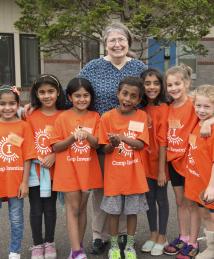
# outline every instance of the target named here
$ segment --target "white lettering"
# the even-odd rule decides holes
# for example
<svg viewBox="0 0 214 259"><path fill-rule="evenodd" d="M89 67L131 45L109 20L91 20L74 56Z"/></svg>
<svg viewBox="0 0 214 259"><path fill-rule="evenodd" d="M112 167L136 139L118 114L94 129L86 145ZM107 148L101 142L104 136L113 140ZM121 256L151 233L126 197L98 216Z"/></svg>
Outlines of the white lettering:
<svg viewBox="0 0 214 259"><path fill-rule="evenodd" d="M189 168L188 169L189 173L195 176L200 177L200 174L194 170L193 170Z"/></svg>
<svg viewBox="0 0 214 259"><path fill-rule="evenodd" d="M82 161L86 162L91 161L91 157L77 157L77 161Z"/></svg>
<svg viewBox="0 0 214 259"><path fill-rule="evenodd" d="M186 149L184 148L178 148L168 147L167 150L173 152L175 152L184 153Z"/></svg>
<svg viewBox="0 0 214 259"><path fill-rule="evenodd" d="M42 141L41 146L45 146L45 139L47 138L43 137L42 136Z"/></svg>
<svg viewBox="0 0 214 259"><path fill-rule="evenodd" d="M70 161L75 162L76 160L76 158L75 157L67 156L67 161Z"/></svg>
<svg viewBox="0 0 214 259"><path fill-rule="evenodd" d="M12 145L11 144L7 144L8 150L7 149L7 154L11 154L12 152L11 151L11 147Z"/></svg>
<svg viewBox="0 0 214 259"><path fill-rule="evenodd" d="M112 165L115 166L123 166L123 167L127 165L130 166L131 165L139 162L138 158L137 158L133 160L119 161L112 161Z"/></svg>
<svg viewBox="0 0 214 259"><path fill-rule="evenodd" d="M79 162L87 162L91 161L91 157L77 157L79 156L75 157L67 156L67 161L76 162L76 161Z"/></svg>
<svg viewBox="0 0 214 259"><path fill-rule="evenodd" d="M11 172L16 171L23 171L23 167L19 166L12 167L8 166L4 167L0 167L0 172L11 171Z"/></svg>

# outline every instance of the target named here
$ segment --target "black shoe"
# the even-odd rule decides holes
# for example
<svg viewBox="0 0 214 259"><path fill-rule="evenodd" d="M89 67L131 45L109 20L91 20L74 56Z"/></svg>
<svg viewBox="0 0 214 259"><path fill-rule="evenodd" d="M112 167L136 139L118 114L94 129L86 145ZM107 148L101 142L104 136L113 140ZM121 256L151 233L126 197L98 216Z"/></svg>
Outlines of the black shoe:
<svg viewBox="0 0 214 259"><path fill-rule="evenodd" d="M99 255L105 252L105 249L108 243L109 242L103 242L100 238L99 240L98 238L94 240L92 244L92 247L91 254L98 255Z"/></svg>

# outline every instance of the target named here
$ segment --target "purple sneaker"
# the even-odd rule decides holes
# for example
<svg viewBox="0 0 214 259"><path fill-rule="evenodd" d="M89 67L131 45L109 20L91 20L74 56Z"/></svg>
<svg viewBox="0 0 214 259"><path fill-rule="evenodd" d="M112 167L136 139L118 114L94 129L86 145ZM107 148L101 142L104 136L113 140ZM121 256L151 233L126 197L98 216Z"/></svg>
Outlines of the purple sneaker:
<svg viewBox="0 0 214 259"><path fill-rule="evenodd" d="M83 250L79 253L79 254L75 256L73 254L70 258L69 256L69 259L87 259L87 257Z"/></svg>
<svg viewBox="0 0 214 259"><path fill-rule="evenodd" d="M44 259L44 248L43 244L41 245L37 245L32 247L31 250L32 251L31 254L31 259Z"/></svg>
<svg viewBox="0 0 214 259"><path fill-rule="evenodd" d="M48 243L48 242L44 244L44 256L45 254L44 258L47 259L55 259L57 258L56 247L55 249L55 245L54 241L53 243Z"/></svg>

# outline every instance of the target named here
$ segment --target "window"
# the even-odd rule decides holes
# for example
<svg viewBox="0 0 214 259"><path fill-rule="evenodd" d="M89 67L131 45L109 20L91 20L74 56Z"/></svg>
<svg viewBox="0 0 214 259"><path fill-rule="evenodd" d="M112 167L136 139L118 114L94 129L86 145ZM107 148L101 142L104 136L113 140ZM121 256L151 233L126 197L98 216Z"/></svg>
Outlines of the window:
<svg viewBox="0 0 214 259"><path fill-rule="evenodd" d="M40 58L39 41L34 35L22 34L20 36L20 48L21 68L21 85L25 87L27 86L31 86L33 82L38 76L40 73Z"/></svg>
<svg viewBox="0 0 214 259"><path fill-rule="evenodd" d="M14 39L13 34L0 33L0 84L15 84L15 68L14 63L15 65L14 56Z"/></svg>
<svg viewBox="0 0 214 259"><path fill-rule="evenodd" d="M185 54L184 49L183 51L183 46L180 42L178 45L177 52L178 60L178 64L182 64L181 63L188 65L190 68L191 66L192 72L192 79L196 79L197 68L196 64L197 64L196 60L196 56L193 54Z"/></svg>

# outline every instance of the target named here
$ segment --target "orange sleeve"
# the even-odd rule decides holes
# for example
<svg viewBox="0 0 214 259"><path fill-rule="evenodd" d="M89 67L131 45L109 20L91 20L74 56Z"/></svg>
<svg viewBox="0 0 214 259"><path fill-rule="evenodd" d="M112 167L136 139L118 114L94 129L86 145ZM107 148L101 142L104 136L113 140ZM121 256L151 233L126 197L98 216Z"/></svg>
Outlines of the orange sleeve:
<svg viewBox="0 0 214 259"><path fill-rule="evenodd" d="M64 139L63 132L63 128L62 130L63 124L63 122L60 116L56 119L56 120L54 124L54 129L52 133L52 135L50 139L50 144L52 145Z"/></svg>
<svg viewBox="0 0 214 259"><path fill-rule="evenodd" d="M37 156L34 145L34 138L32 129L28 122L25 123L24 132L24 140L22 148L23 154L23 159L26 160L37 158Z"/></svg>
<svg viewBox="0 0 214 259"><path fill-rule="evenodd" d="M100 116L97 112L96 117L96 119L94 131L94 136L97 137L98 137L99 133L100 118Z"/></svg>
<svg viewBox="0 0 214 259"><path fill-rule="evenodd" d="M107 125L107 119L105 115L105 114L101 117L100 121L99 130L99 144L107 144L109 143L108 139L108 135L107 134L109 131L109 127Z"/></svg>
<svg viewBox="0 0 214 259"><path fill-rule="evenodd" d="M159 126L157 130L157 139L160 147L161 146L167 146L167 139L168 123L168 110L169 110L167 105L164 105L161 110L160 117Z"/></svg>
<svg viewBox="0 0 214 259"><path fill-rule="evenodd" d="M212 151L211 156L213 157L211 157L213 164L214 162L214 136L211 140L212 145L211 143L212 147Z"/></svg>
<svg viewBox="0 0 214 259"><path fill-rule="evenodd" d="M137 139L141 140L147 145L149 145L149 136L148 125L148 121L147 114L144 112L143 111L142 122L144 123L144 127L143 132L139 133L136 138Z"/></svg>

